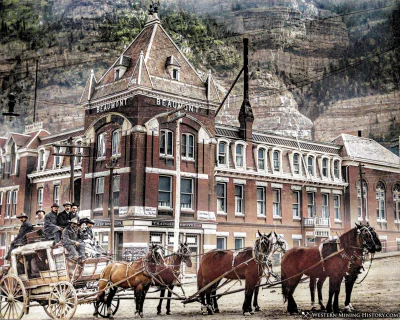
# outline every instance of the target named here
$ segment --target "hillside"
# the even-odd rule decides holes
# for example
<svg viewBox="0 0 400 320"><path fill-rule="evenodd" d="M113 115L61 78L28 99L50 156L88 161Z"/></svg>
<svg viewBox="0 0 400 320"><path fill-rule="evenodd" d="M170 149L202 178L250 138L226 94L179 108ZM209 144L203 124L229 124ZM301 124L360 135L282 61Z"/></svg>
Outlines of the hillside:
<svg viewBox="0 0 400 320"><path fill-rule="evenodd" d="M341 0L250 0L246 1L218 0L176 0L163 2L159 13L163 25L199 71L206 74L210 68L222 88L229 88L241 66L242 34L250 37L251 85L251 97L255 115L255 126L259 129L311 138L331 140L341 131L361 130L366 135L388 139L399 129L400 109L396 100L390 98L399 91L399 52L397 48L399 39L399 10L392 2L376 0L349 1ZM143 27L149 1L99 1L55 0L39 1L28 0L22 5L18 0L0 0L0 81L2 105L10 88L18 94L19 102L17 109L23 116L14 123L4 123L0 117L2 134L10 129L23 131L23 123L32 121L36 58L39 66L38 81L37 119L45 121L45 127L53 131L83 125L82 112L77 103L92 67L98 77ZM217 119L235 124L240 105L242 88L240 82ZM366 109L371 117L364 121L356 121ZM372 119L384 109L385 116ZM388 105L382 101L391 101Z"/></svg>

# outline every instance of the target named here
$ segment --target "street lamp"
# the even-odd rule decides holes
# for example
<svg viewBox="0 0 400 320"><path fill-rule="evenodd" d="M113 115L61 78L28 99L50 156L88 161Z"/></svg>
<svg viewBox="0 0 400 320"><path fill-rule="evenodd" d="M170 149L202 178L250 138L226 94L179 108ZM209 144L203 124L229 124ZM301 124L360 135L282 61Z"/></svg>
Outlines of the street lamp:
<svg viewBox="0 0 400 320"><path fill-rule="evenodd" d="M3 117L4 115L5 119L10 121L10 122L15 119L15 118L21 116L13 111L16 103L15 96L15 94L11 93L8 96L9 100L8 105L8 112L3 112Z"/></svg>

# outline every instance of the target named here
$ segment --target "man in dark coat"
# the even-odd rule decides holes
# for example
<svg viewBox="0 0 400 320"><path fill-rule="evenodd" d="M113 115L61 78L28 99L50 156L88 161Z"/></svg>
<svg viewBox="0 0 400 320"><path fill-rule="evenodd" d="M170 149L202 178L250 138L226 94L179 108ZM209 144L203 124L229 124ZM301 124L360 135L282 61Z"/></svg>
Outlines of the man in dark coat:
<svg viewBox="0 0 400 320"><path fill-rule="evenodd" d="M63 228L65 228L68 226L70 219L71 202L68 201L63 204L64 208L64 211L60 212L57 217L57 225Z"/></svg>
<svg viewBox="0 0 400 320"><path fill-rule="evenodd" d="M56 203L54 203L51 208L51 211L45 215L44 222L44 230L45 236L47 240L53 240L53 238L56 245L61 239L62 227L58 226L57 221L58 211L59 205Z"/></svg>
<svg viewBox="0 0 400 320"><path fill-rule="evenodd" d="M22 241L26 234L32 231L33 231L33 227L31 223L28 220L28 216L24 213L20 213L22 214L16 217L22 222L22 224L17 235L11 243L10 248L5 258L6 260L10 260L10 256L12 251L16 246L18 244L23 244Z"/></svg>
<svg viewBox="0 0 400 320"><path fill-rule="evenodd" d="M67 249L69 253L67 257L73 260L78 261L78 263L82 263L85 258L85 245L82 240L80 231L78 225L78 218L73 218L68 226L64 230L62 234L62 241L63 247Z"/></svg>
<svg viewBox="0 0 400 320"><path fill-rule="evenodd" d="M78 224L79 222L79 216L78 211L79 205L75 203L73 203L71 207L71 210L69 214L69 220L73 220L71 219L76 218L78 219Z"/></svg>

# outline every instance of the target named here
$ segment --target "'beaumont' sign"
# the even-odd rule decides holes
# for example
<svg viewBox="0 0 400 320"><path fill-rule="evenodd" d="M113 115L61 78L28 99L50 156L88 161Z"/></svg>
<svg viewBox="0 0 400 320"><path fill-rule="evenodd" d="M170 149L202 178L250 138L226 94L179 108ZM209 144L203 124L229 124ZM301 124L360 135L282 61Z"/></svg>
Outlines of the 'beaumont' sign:
<svg viewBox="0 0 400 320"><path fill-rule="evenodd" d="M112 110L113 109L126 105L127 101L128 98L121 98L121 99L111 102L100 105L96 107L97 113L99 113Z"/></svg>
<svg viewBox="0 0 400 320"><path fill-rule="evenodd" d="M184 104L176 101L158 98L157 97L156 102L157 106L163 106L165 107L177 109L177 108L184 107L185 111L193 112L198 113L199 111L199 106L197 106L189 104Z"/></svg>

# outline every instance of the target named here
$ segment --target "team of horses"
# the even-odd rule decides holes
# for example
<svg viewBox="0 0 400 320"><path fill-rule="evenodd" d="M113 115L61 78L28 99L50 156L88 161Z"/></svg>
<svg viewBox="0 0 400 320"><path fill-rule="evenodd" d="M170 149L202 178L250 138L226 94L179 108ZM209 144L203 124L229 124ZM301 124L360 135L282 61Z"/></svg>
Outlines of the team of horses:
<svg viewBox="0 0 400 320"><path fill-rule="evenodd" d="M244 299L242 307L243 315L248 316L260 310L257 299L262 278L268 279L272 274L282 286L282 293L287 304L287 311L291 314L297 314L299 310L293 296L295 290L303 275L310 277L310 289L312 306L315 310L315 285L318 291L318 302L322 310L339 312L339 297L341 281L345 279L346 298L345 303L345 310L350 311L354 310L350 302L353 287L367 254L382 251L382 246L374 228L368 224L359 224L336 239L324 242L318 247L297 247L289 249L285 240L275 232L264 234L259 233L253 247L248 247L237 250L213 250L203 255L197 275L197 296L193 299L201 302L203 314L213 314L219 312L218 300L221 295L216 292L229 282L245 280ZM99 281L99 290L94 315L99 315L99 304L106 304L108 318L113 318L112 301L119 288L124 289L132 289L135 295L136 309L136 315L143 317L143 305L150 286L158 287L160 292L160 300L156 310L159 316L162 312L162 303L166 290L168 290L166 314L171 315L170 301L173 294L177 296L173 291L174 285L179 282L182 263L192 267L191 254L187 243L180 243L178 251L166 257L162 246L152 245L146 257L132 262L114 262L108 265L104 270ZM272 269L272 259L275 253L283 253L280 279ZM322 288L324 281L329 277L329 298L325 308L322 299Z"/></svg>

